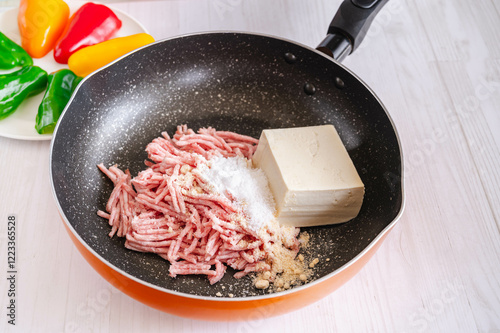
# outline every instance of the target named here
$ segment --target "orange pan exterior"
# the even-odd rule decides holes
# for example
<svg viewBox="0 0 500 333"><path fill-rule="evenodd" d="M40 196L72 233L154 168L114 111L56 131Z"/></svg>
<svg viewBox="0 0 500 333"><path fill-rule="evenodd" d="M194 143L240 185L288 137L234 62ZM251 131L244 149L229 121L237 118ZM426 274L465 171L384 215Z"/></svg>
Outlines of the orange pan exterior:
<svg viewBox="0 0 500 333"><path fill-rule="evenodd" d="M149 306L165 312L184 317L201 320L222 321L237 321L256 320L281 315L299 309L317 301L334 291L354 276L368 261L372 257L394 225L394 223L364 252L334 274L301 288L263 298L248 299L240 298L230 299L224 298L213 300L206 298L184 296L153 288L138 282L118 272L103 262L82 243L64 223L66 229L72 240L82 255L96 271L115 287L133 298Z"/></svg>

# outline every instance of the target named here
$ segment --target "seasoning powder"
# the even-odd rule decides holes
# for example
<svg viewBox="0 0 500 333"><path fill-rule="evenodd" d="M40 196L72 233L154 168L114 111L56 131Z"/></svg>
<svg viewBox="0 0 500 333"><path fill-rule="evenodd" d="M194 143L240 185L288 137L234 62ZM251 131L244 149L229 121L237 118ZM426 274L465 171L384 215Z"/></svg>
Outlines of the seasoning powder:
<svg viewBox="0 0 500 333"><path fill-rule="evenodd" d="M209 161L209 167L202 170L203 175L213 187L215 191L224 195L230 199L234 198L241 206L247 217L248 226L253 230L257 232L270 221L274 219L275 206L273 197L269 189L266 174L260 169L251 167L251 161L241 157L215 157Z"/></svg>

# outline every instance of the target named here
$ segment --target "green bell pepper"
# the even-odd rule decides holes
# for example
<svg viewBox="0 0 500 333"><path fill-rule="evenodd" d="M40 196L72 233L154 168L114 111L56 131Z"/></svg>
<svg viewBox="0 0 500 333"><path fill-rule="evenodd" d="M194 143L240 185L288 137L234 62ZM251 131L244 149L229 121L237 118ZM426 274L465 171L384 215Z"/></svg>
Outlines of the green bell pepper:
<svg viewBox="0 0 500 333"><path fill-rule="evenodd" d="M43 134L52 133L59 118L66 105L71 97L74 90L82 78L77 76L70 69L63 69L49 75L48 80L48 87L41 103L38 109L35 128L39 134Z"/></svg>
<svg viewBox="0 0 500 333"><path fill-rule="evenodd" d="M0 69L11 69L17 66L26 66L33 65L33 61L30 55L20 46L11 40L6 36L0 32Z"/></svg>
<svg viewBox="0 0 500 333"><path fill-rule="evenodd" d="M0 75L0 120L12 114L27 97L38 94L46 88L47 84L47 72L36 66L26 66L19 70L11 73Z"/></svg>

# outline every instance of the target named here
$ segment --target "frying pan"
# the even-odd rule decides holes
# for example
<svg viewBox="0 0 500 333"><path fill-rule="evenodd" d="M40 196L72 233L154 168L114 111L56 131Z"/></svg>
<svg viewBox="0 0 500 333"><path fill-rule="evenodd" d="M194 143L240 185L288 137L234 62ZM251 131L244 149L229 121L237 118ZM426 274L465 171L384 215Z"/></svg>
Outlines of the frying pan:
<svg viewBox="0 0 500 333"><path fill-rule="evenodd" d="M403 209L402 156L397 132L384 106L371 89L355 75L337 61L356 49L375 15L387 1L345 0L331 24L327 37L316 50L278 37L238 32L220 32L193 34L160 41L133 52L89 76L80 84L60 119L51 144L51 182L60 213L70 236L81 253L98 272L120 290L148 305L177 315L201 319L222 320L245 320L277 315L302 307L323 297L337 288L361 269L399 218ZM236 280L230 268L222 280L212 287L204 276L179 276L175 279L168 276L169 263L156 255L131 251L124 247L124 238L108 238L109 228L107 221L97 216L96 211L103 208L112 190L112 184L95 166L100 163L109 166L116 164L123 169L129 168L133 175L144 169L145 146L166 129L171 135L179 124L185 124L194 129L211 126L219 130L229 130L259 138L262 129L329 124L336 127L365 185L366 193L360 214L347 224L302 228L310 234L310 246L305 254L307 260L320 257L311 282L282 292L272 293L253 287L251 276Z"/></svg>

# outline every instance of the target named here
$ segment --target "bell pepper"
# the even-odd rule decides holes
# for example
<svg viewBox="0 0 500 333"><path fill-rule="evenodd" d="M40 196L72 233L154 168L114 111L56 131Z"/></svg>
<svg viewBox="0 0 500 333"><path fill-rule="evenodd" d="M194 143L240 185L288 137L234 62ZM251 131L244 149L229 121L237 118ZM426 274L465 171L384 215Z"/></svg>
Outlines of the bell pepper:
<svg viewBox="0 0 500 333"><path fill-rule="evenodd" d="M23 66L32 65L33 61L29 54L20 46L14 42L2 33L0 31L0 69L11 69L17 66Z"/></svg>
<svg viewBox="0 0 500 333"><path fill-rule="evenodd" d="M63 31L68 20L70 11L68 6L63 0L21 0L18 15L18 26L20 31L22 46L33 58L40 58L44 56L53 49L57 40Z"/></svg>
<svg viewBox="0 0 500 333"><path fill-rule="evenodd" d="M54 49L54 59L59 63L66 64L70 56L75 52L85 47L93 45L110 39L121 27L122 23L114 13L113 11L104 5L91 3L86 3L77 10L72 16L64 31L58 40Z"/></svg>
<svg viewBox="0 0 500 333"><path fill-rule="evenodd" d="M138 34L116 38L91 46L82 49L76 52L69 58L68 65L71 70L76 74L83 77L113 61L123 55L140 47L148 44L154 42L154 38L150 35L145 33L140 33Z"/></svg>
<svg viewBox="0 0 500 333"><path fill-rule="evenodd" d="M0 75L0 120L12 114L27 97L38 94L46 88L47 84L47 73L39 67L35 66L26 66L19 70L8 74Z"/></svg>
<svg viewBox="0 0 500 333"><path fill-rule="evenodd" d="M39 134L43 134L52 133L57 122L62 112L69 101L75 88L82 79L68 69L63 69L52 73L48 77L48 86L42 101L38 109L35 128Z"/></svg>

